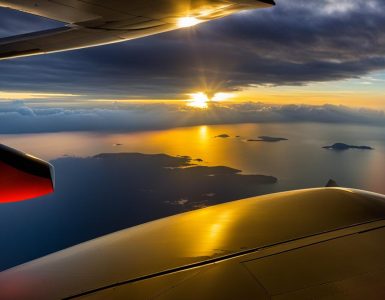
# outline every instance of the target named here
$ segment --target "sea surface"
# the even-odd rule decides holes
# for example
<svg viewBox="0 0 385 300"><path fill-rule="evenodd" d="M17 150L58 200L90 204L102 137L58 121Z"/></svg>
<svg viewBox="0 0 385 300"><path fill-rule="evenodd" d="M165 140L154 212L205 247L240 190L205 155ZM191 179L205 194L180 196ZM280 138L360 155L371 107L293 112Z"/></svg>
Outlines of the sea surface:
<svg viewBox="0 0 385 300"><path fill-rule="evenodd" d="M163 153L173 156L179 155L202 159L201 164L211 166L226 166L238 169L247 174L271 175L278 178L277 191L323 186L331 178L342 186L364 189L385 194L385 127L338 124L302 123L284 123L282 124L249 124L202 126L187 127L165 130L128 133L97 133L81 132L16 135L0 135L0 142L27 152L47 160L52 160L65 156L87 157L102 153L135 152L148 154ZM337 142L342 142L347 144L372 146L374 150L358 150L334 151L321 148ZM287 137L288 141L272 142L248 142L247 139L255 139L259 136ZM217 138L222 134L228 134L230 138Z"/></svg>
<svg viewBox="0 0 385 300"><path fill-rule="evenodd" d="M324 186L329 179L335 180L339 185L372 191L385 194L385 128L351 125L304 123L284 124L252 124L201 126L155 131L123 133L106 133L74 132L9 135L0 135L0 142L50 161L55 167L56 186L53 194L31 200L0 205L0 271L48 254L109 233L160 218L187 211L234 200L281 191ZM327 150L321 147L340 142L348 144L372 146L374 150L351 149L344 151ZM278 137L288 139L275 142L250 141L261 136ZM217 137L222 134L229 137Z"/></svg>

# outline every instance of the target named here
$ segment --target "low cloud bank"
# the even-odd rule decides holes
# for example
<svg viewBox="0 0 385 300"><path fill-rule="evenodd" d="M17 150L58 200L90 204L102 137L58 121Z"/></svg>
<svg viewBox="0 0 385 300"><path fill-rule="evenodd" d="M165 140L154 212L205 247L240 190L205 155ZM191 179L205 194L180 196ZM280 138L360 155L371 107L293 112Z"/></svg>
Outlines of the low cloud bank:
<svg viewBox="0 0 385 300"><path fill-rule="evenodd" d="M353 108L333 105L312 106L306 105L271 105L257 102L235 103L231 104L225 103L214 103L207 109L202 110L189 107L184 104L133 104L121 106L115 104L107 108L95 108L79 107L75 108L57 107L33 107L19 101L0 104L0 134L7 134L51 132L70 131L135 131L159 129L207 124L255 123L264 122L312 122L335 123L346 123L385 126L385 116L383 111Z"/></svg>

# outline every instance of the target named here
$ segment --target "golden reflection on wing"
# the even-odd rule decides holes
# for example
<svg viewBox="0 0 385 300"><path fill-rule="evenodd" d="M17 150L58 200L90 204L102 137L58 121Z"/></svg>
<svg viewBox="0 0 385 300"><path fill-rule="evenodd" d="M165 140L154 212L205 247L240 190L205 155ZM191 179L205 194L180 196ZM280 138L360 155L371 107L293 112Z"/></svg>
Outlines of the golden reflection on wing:
<svg viewBox="0 0 385 300"><path fill-rule="evenodd" d="M336 188L321 188L273 194L232 202L174 216L124 230L96 239L0 273L0 287L3 299L76 299L82 295L81 299L140 299L158 296L165 299L213 299L214 295L223 299L231 299L235 294L261 297L286 294L315 285L322 285L327 278L346 283L346 290L358 281L364 288L368 279L363 274L370 274L378 281L370 287L377 292L385 287L381 268L385 268L385 196L355 190ZM304 273L298 274L289 270L305 261L307 265L302 267ZM280 265L291 266L280 271ZM349 259L345 262L340 261L345 256ZM266 268L258 267L266 263ZM299 250L305 247L310 250ZM353 247L358 250L349 251Z"/></svg>

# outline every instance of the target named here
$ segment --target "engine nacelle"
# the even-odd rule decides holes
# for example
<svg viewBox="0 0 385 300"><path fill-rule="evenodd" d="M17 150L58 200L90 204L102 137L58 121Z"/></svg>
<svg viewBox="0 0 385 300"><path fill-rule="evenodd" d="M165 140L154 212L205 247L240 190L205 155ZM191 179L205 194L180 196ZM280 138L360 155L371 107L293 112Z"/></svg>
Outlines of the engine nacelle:
<svg viewBox="0 0 385 300"><path fill-rule="evenodd" d="M0 203L22 201L52 193L54 190L54 170L52 165L44 161L30 155L0 144Z"/></svg>

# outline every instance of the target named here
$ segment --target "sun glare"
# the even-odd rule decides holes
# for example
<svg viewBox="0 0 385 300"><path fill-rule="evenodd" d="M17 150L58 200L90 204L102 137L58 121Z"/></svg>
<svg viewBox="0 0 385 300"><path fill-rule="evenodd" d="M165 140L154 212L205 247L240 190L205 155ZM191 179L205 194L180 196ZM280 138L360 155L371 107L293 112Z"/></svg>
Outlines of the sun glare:
<svg viewBox="0 0 385 300"><path fill-rule="evenodd" d="M208 96L203 92L196 92L198 93L193 93L188 95L192 98L191 99L188 104L190 106L198 108L206 108L208 107L208 103L210 100Z"/></svg>
<svg viewBox="0 0 385 300"><path fill-rule="evenodd" d="M217 102L227 100L233 97L230 93L226 93L222 92L216 93L210 98L205 92L198 92L196 93L187 94L190 96L191 100L189 100L188 105L189 106L203 109L208 108L209 103L212 102Z"/></svg>
<svg viewBox="0 0 385 300"><path fill-rule="evenodd" d="M183 17L178 19L178 27L182 28L187 27L191 27L196 25L202 22L198 19L194 17Z"/></svg>
<svg viewBox="0 0 385 300"><path fill-rule="evenodd" d="M213 101L224 101L229 99L233 97L233 95L229 93L219 92L215 94L214 95L211 99Z"/></svg>

